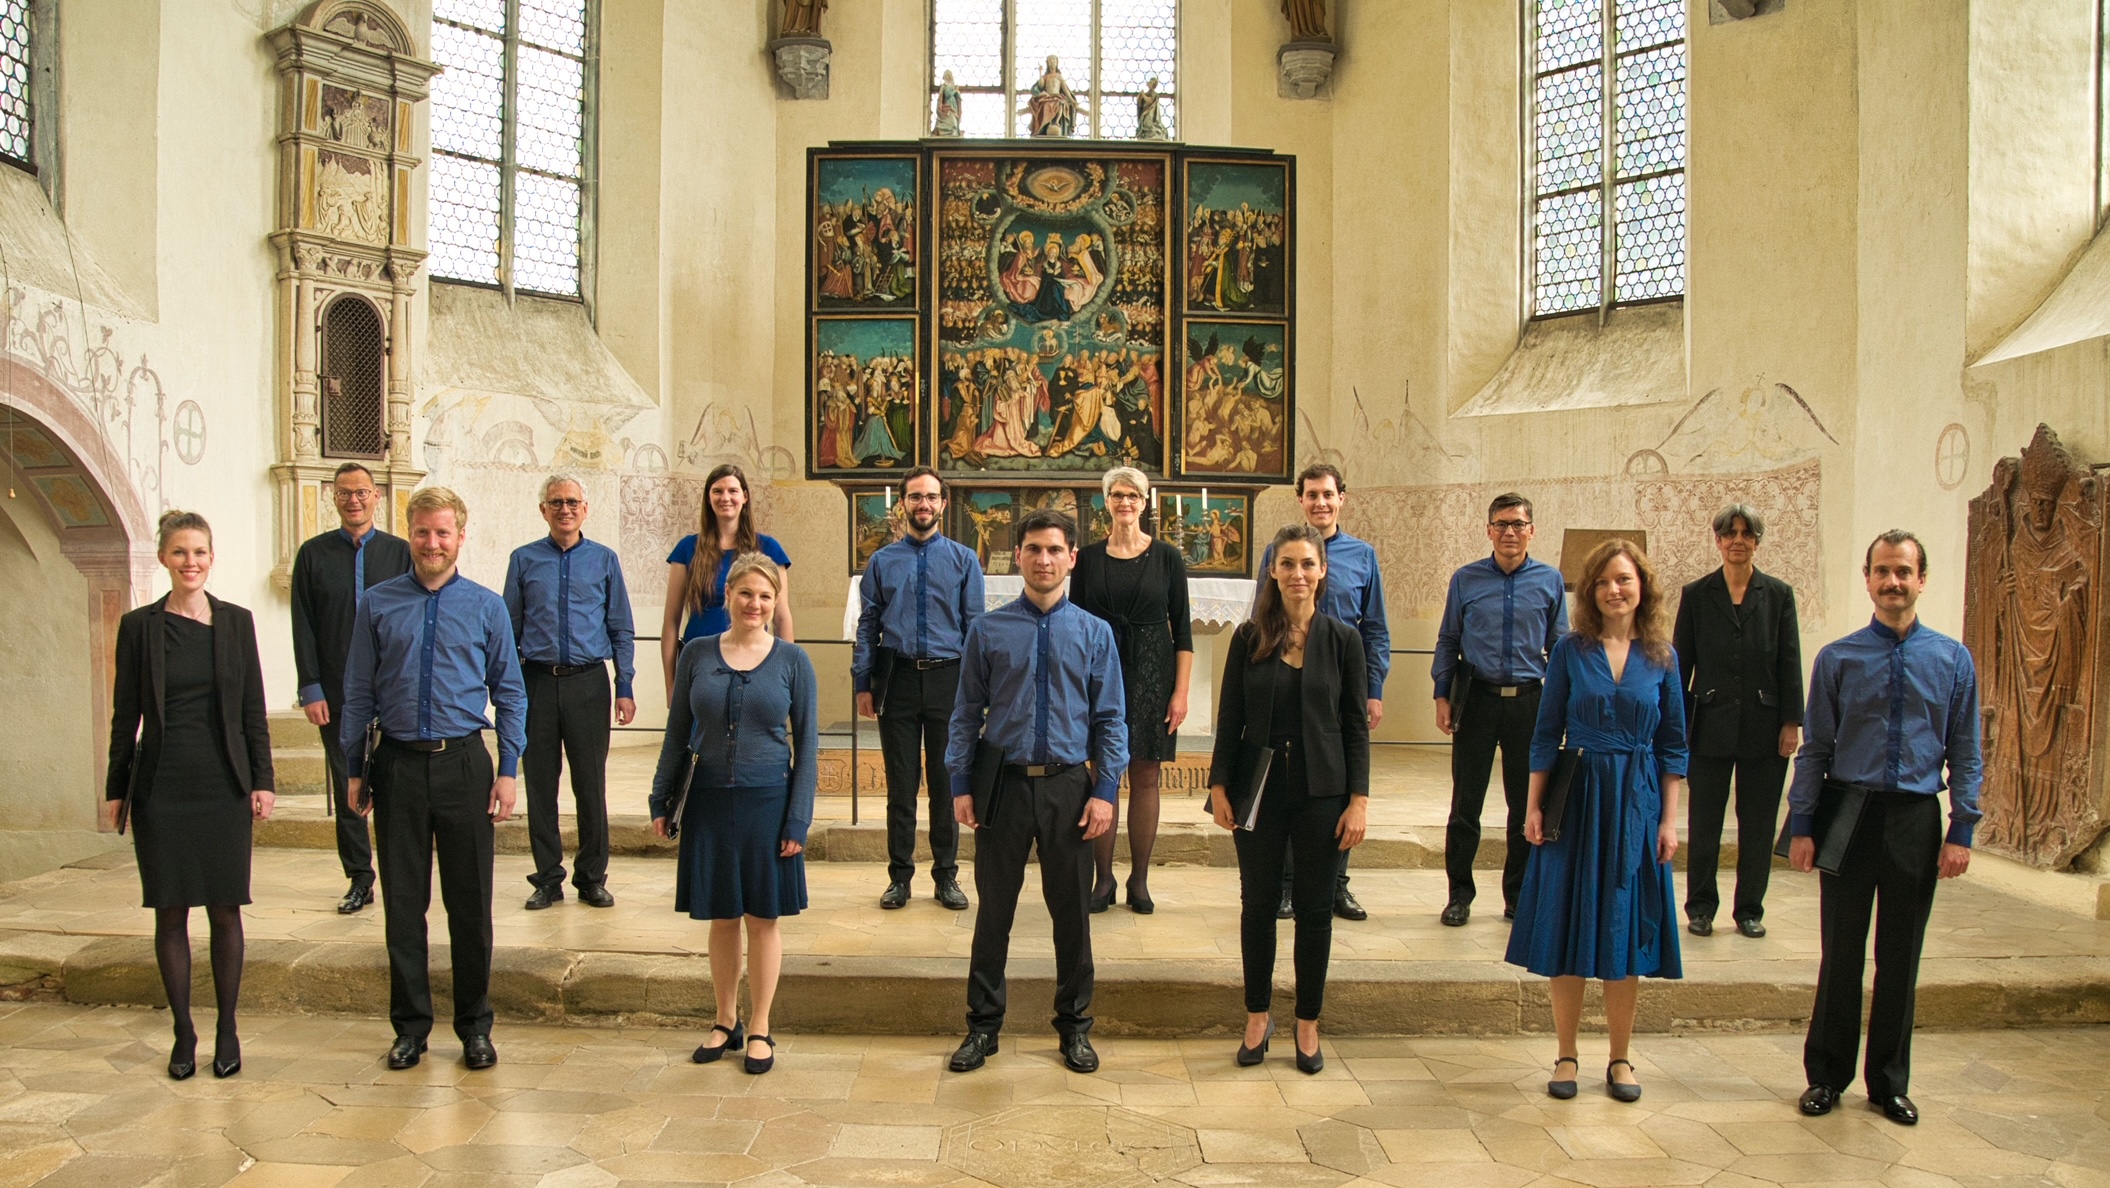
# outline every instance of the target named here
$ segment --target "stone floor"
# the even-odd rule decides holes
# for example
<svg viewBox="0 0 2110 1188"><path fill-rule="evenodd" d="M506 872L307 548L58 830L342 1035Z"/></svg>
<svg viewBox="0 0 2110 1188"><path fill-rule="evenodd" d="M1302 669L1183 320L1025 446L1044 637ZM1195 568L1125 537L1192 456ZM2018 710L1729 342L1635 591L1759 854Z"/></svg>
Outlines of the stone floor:
<svg viewBox="0 0 2110 1188"><path fill-rule="evenodd" d="M702 1068L687 1061L693 1033L501 1024L495 1070L467 1073L449 1041L409 1073L384 1070L387 1025L380 1021L246 1016L244 1073L227 1081L166 1079L166 1015L148 1010L11 1003L0 1018L0 1186L180 1186L592 1188L614 1184L869 1185L1321 1185L1562 1186L1850 1184L1916 1188L2110 1185L2110 1029L1919 1035L1913 1092L1925 1118L1916 1129L1893 1126L1852 1097L1830 1117L1804 1120L1792 1106L1801 1084L1798 1035L1654 1037L1636 1043L1643 1101L1615 1104L1592 1085L1565 1104L1543 1096L1548 1040L1352 1039L1326 1042L1327 1069L1307 1079L1279 1051L1263 1068L1235 1068L1226 1041L1105 1039L1098 1076L1071 1075L1058 1064L1049 1035L1015 1030L987 1068L964 1077L942 1071L949 1043L929 1039L783 1036L776 1071L751 1078L728 1062ZM1585 1035L1586 1074L1604 1057L1602 1037Z"/></svg>

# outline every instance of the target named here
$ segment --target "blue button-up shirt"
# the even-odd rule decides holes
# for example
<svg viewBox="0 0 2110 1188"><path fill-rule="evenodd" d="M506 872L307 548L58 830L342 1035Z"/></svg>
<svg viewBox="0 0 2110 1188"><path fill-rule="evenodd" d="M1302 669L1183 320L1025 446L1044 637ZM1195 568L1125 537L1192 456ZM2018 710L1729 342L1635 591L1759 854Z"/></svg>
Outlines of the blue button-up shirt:
<svg viewBox="0 0 2110 1188"><path fill-rule="evenodd" d="M634 674L634 628L629 597L617 554L602 544L583 538L566 550L550 536L513 550L502 593L522 658L536 664L570 666L615 661L617 698L632 698Z"/></svg>
<svg viewBox="0 0 2110 1188"><path fill-rule="evenodd" d="M975 745L983 737L1002 748L1009 763L1028 765L1094 763L1095 783L1092 795L1112 804L1129 761L1125 698L1120 664L1111 627L1065 598L1047 613L1023 596L975 619L966 633L956 705L950 724L947 763L954 797L970 794Z"/></svg>
<svg viewBox="0 0 2110 1188"><path fill-rule="evenodd" d="M1492 556L1459 568L1450 580L1431 670L1436 698L1448 698L1460 657L1469 665L1477 678L1500 686L1544 679L1551 648L1568 629L1563 579L1557 568L1527 556L1514 573L1505 573Z"/></svg>
<svg viewBox="0 0 2110 1188"><path fill-rule="evenodd" d="M340 740L350 776L362 776L366 755L365 731L376 720L385 735L396 739L427 741L464 737L492 727L483 715L487 702L496 708L500 776L514 776L525 744L526 695L505 604L498 595L457 574L436 591L427 589L412 572L372 587L358 606L348 664Z"/></svg>
<svg viewBox="0 0 2110 1188"><path fill-rule="evenodd" d="M862 604L852 661L853 689L860 693L870 691L874 649L881 644L908 658L949 659L960 656L968 626L984 612L984 578L976 552L938 533L926 541L908 535L878 550L870 560L859 587Z"/></svg>
<svg viewBox="0 0 2110 1188"><path fill-rule="evenodd" d="M1825 778L1877 788L1932 795L1942 791L1945 764L1950 801L1949 843L1970 847L1981 814L1978 803L1982 774L1977 675L1971 655L1961 643L1917 621L1902 637L1874 618L1869 625L1824 647L1816 658L1810 678L1803 742L1790 792L1791 836L1812 836L1819 792Z"/></svg>
<svg viewBox="0 0 2110 1188"><path fill-rule="evenodd" d="M1326 589L1318 610L1356 629L1363 640L1369 686L1367 696L1369 700L1382 700L1384 683L1389 672L1391 652L1385 599L1376 550L1371 544L1338 529L1325 545ZM1260 581L1267 581L1273 558L1272 543L1264 551L1260 566Z"/></svg>

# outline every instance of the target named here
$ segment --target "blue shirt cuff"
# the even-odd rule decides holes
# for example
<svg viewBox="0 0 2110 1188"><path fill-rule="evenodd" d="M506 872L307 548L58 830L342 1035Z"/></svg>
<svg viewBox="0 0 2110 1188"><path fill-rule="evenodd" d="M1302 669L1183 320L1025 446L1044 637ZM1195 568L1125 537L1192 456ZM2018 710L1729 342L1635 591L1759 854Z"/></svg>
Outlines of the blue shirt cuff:
<svg viewBox="0 0 2110 1188"><path fill-rule="evenodd" d="M1968 848L1972 847L1976 824L1975 822L1952 821L1949 826L1945 838L1946 843Z"/></svg>
<svg viewBox="0 0 2110 1188"><path fill-rule="evenodd" d="M365 754L357 754L347 751L345 755L346 769L348 778L363 778L363 772L366 758Z"/></svg>
<svg viewBox="0 0 2110 1188"><path fill-rule="evenodd" d="M498 764L498 776L503 777L517 777L518 756L502 756Z"/></svg>
<svg viewBox="0 0 2110 1188"><path fill-rule="evenodd" d="M319 683L310 683L300 687L298 694L299 705L303 706L326 700L322 687Z"/></svg>
<svg viewBox="0 0 2110 1188"><path fill-rule="evenodd" d="M1791 814L1789 822L1790 838L1814 837L1815 813L1808 814Z"/></svg>
<svg viewBox="0 0 2110 1188"><path fill-rule="evenodd" d="M967 772L954 773L950 780L950 789L952 797L956 798L971 795L971 777Z"/></svg>
<svg viewBox="0 0 2110 1188"><path fill-rule="evenodd" d="M616 686L616 697L620 699L634 699L634 687L631 681L617 681Z"/></svg>
<svg viewBox="0 0 2110 1188"><path fill-rule="evenodd" d="M1450 677L1434 682L1434 699L1447 700L1450 695L1452 683Z"/></svg>
<svg viewBox="0 0 2110 1188"><path fill-rule="evenodd" d="M1093 798L1117 805L1118 801L1119 775L1109 779L1101 776L1097 781L1092 793Z"/></svg>
<svg viewBox="0 0 2110 1188"><path fill-rule="evenodd" d="M853 673L853 693L867 693L872 691L870 673L861 674Z"/></svg>

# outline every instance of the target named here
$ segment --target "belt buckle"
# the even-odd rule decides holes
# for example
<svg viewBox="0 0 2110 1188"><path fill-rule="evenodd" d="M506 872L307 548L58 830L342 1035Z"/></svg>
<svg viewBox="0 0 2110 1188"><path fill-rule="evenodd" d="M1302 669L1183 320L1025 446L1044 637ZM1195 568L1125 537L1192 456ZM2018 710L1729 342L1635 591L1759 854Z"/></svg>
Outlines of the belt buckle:
<svg viewBox="0 0 2110 1188"><path fill-rule="evenodd" d="M1498 689L1499 696L1506 698L1514 698L1518 696L1521 689L1517 686L1503 686Z"/></svg>
<svg viewBox="0 0 2110 1188"><path fill-rule="evenodd" d="M448 748L449 740L443 738L436 740L437 745L433 748L433 753L444 753Z"/></svg>

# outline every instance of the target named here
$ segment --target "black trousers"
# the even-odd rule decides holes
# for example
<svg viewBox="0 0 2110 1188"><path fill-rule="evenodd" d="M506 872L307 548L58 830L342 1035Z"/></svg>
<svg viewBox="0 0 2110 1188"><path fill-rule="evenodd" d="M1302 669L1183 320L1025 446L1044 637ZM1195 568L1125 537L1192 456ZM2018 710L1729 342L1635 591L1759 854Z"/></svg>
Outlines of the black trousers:
<svg viewBox="0 0 2110 1188"><path fill-rule="evenodd" d="M1481 837L1481 818L1496 751L1500 747L1506 807L1506 849L1501 881L1505 909L1515 907L1531 848L1522 835L1528 804L1531 741L1540 702L1540 686L1523 689L1515 697L1503 697L1491 687L1475 684L1453 737L1452 762L1453 792L1446 832L1445 860L1451 901L1470 903L1477 897L1473 868Z"/></svg>
<svg viewBox="0 0 2110 1188"><path fill-rule="evenodd" d="M1349 800L1346 796L1310 797L1291 794L1270 779L1254 829L1233 832L1239 867L1241 898L1241 935L1245 1005L1249 1013L1271 1010L1278 927L1276 912L1284 869L1292 852L1299 857L1291 889L1295 926L1293 948L1297 1019L1316 1020L1320 1016L1330 955L1334 882L1326 876L1339 844L1334 832Z"/></svg>
<svg viewBox="0 0 2110 1188"><path fill-rule="evenodd" d="M1875 923L1873 1001L1870 1011L1863 1085L1872 1099L1907 1093L1918 967L1938 876L1938 861L1943 835L1939 801L1935 795L1880 793L1872 795L1857 827L1840 875L1820 874L1822 954L1816 996L1803 1056L1808 1083L1842 1091L1852 1082L1862 1020L1862 975L1872 911Z"/></svg>
<svg viewBox="0 0 2110 1188"><path fill-rule="evenodd" d="M887 786L887 834L890 882L909 882L913 876L919 787L927 793L933 880L957 879L958 826L952 814L950 787L945 761L948 725L955 701L960 670L958 664L918 671L909 660L895 665L878 719Z"/></svg>
<svg viewBox="0 0 2110 1188"><path fill-rule="evenodd" d="M1090 937L1089 893L1093 875L1093 853L1079 825L1092 786L1089 771L1081 766L1054 776L1035 779L1006 771L1003 807L996 824L977 832L974 872L978 903L970 967L967 1023L971 1030L993 1034L1001 1030L1006 1010L1006 968L1010 935L1029 857L1038 848L1043 900L1051 917L1057 978L1054 1026L1063 1035L1087 1033L1093 1023L1089 1010L1095 984Z"/></svg>
<svg viewBox="0 0 2110 1188"><path fill-rule="evenodd" d="M489 812L495 765L479 736L438 754L415 752L384 742L370 771L376 783L374 806L391 983L390 1014L396 1035L428 1037L434 1017L428 966L427 914L430 906L433 857L437 853L442 900L447 912L452 974L455 1033L462 1038L490 1033L493 1015L488 993L493 943L494 828Z"/></svg>
<svg viewBox="0 0 2110 1188"><path fill-rule="evenodd" d="M337 849L345 877L371 887L375 880L375 870L366 817L350 809L347 798L348 770L341 747L339 731L343 710L342 702L327 702L330 713L330 724L319 728L326 759L327 776L334 807Z"/></svg>
<svg viewBox="0 0 2110 1188"><path fill-rule="evenodd" d="M557 797L564 760L569 758L577 821L578 851L572 878L577 887L597 886L605 882L610 855L605 776L611 733L612 686L606 666L557 678L546 666L528 665L523 667L528 703L525 750L521 762L531 848L537 870L528 879L537 888L560 886L566 876Z"/></svg>
<svg viewBox="0 0 2110 1188"><path fill-rule="evenodd" d="M1770 876L1779 807L1789 760L1776 753L1727 759L1692 755L1688 775L1690 804L1688 823L1686 912L1689 918L1713 918L1720 906L1717 878L1722 835L1733 775L1739 850L1731 917L1737 921L1762 919Z"/></svg>

